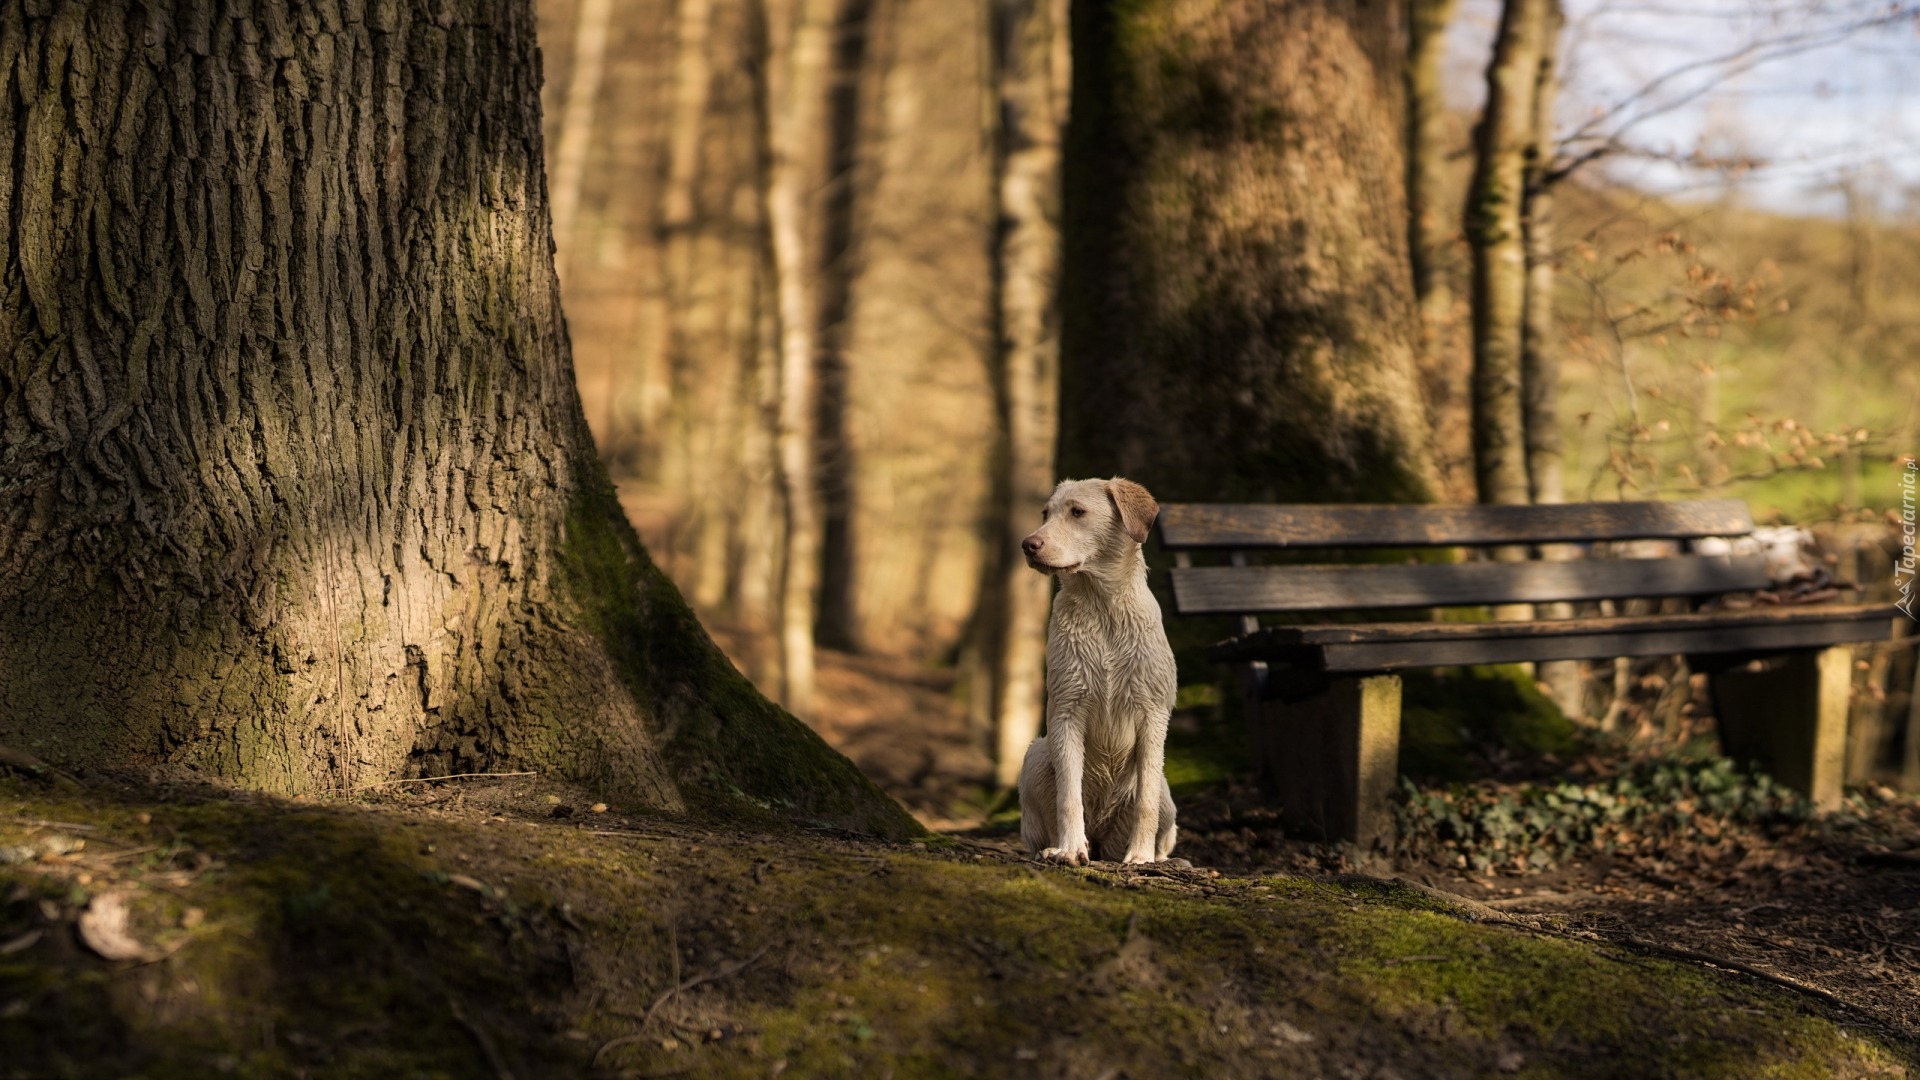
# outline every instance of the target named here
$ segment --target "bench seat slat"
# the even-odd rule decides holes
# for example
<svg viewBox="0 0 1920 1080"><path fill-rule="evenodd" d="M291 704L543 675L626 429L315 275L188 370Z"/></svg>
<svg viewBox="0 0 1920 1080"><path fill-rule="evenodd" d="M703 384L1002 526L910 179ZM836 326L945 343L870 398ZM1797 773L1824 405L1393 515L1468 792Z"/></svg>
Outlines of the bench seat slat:
<svg viewBox="0 0 1920 1080"><path fill-rule="evenodd" d="M1344 504L1165 504L1157 520L1162 545L1170 550L1281 547L1401 547L1611 541L1635 539L1677 539L1745 535L1753 530L1752 518L1742 499L1667 502L1644 501L1520 506Z"/></svg>
<svg viewBox="0 0 1920 1080"><path fill-rule="evenodd" d="M1309 627L1274 627L1215 646L1209 655L1218 660L1263 660L1288 662L1331 673L1382 672L1424 667L1554 660L1600 659L1619 656L1688 655L1704 656L1822 648L1850 642L1883 640L1890 634L1896 610L1886 605L1811 605L1807 606L1667 615L1502 623L1388 623Z"/></svg>
<svg viewBox="0 0 1920 1080"><path fill-rule="evenodd" d="M1761 589L1769 585L1765 555L1744 556L1686 556L1656 559L1587 560L1560 562L1483 562L1454 564L1212 567L1175 568L1171 572L1175 607L1179 614L1261 613L1548 602L1637 597L1700 596Z"/></svg>

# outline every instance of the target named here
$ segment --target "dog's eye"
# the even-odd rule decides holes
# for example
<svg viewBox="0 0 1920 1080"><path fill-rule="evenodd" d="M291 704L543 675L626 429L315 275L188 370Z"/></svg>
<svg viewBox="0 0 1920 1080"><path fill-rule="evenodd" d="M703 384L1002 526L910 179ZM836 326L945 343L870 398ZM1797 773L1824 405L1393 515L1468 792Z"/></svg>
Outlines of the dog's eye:
<svg viewBox="0 0 1920 1080"><path fill-rule="evenodd" d="M1076 507L1071 508L1072 517L1080 518L1085 516L1086 510L1082 507Z"/></svg>
<svg viewBox="0 0 1920 1080"><path fill-rule="evenodd" d="M1048 510L1043 508L1041 515L1043 522L1047 520L1049 512Z"/></svg>

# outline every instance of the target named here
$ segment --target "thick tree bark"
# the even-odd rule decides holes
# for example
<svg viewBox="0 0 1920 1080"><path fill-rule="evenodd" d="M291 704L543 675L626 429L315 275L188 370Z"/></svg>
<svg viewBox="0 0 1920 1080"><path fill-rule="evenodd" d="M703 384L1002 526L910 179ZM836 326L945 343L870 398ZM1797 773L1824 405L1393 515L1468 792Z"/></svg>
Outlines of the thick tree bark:
<svg viewBox="0 0 1920 1080"><path fill-rule="evenodd" d="M1219 498L1401 500L1428 498L1435 485L1425 446L1414 357L1417 329L1408 264L1402 140L1403 57L1389 7L1332 0L1155 0L1074 5L1074 97L1066 169L1062 448L1066 473L1081 475L1125 474L1145 482L1163 500Z"/></svg>
<svg viewBox="0 0 1920 1080"><path fill-rule="evenodd" d="M1487 75L1488 95L1476 137L1476 161L1466 214L1473 259L1473 352L1472 403L1476 488L1481 503L1526 504L1529 497L1523 414L1523 366L1528 273L1524 213L1529 148L1534 144L1540 49L1550 0L1506 0Z"/></svg>
<svg viewBox="0 0 1920 1080"><path fill-rule="evenodd" d="M1000 218L995 249L996 311L1001 413L1005 434L999 534L989 556L988 585L999 594L982 605L998 622L992 634L996 780L1003 786L1015 785L1026 748L1039 732L1044 684L1043 664L1052 581L1027 567L1018 547L1054 486L1058 404L1059 321L1057 299L1060 256L1059 201L1061 148L1070 84L1070 30L1066 0L996 0L994 19L1000 158L996 185Z"/></svg>
<svg viewBox="0 0 1920 1080"><path fill-rule="evenodd" d="M254 4L248 19L212 15L212 4L35 4L0 2L0 374L0 738L72 767L205 778L287 794L338 792L400 776L526 768L593 784L639 805L726 804L734 789L867 829L907 829L900 812L812 734L760 698L716 650L631 532L596 460L573 382L550 252L532 16L527 3Z"/></svg>

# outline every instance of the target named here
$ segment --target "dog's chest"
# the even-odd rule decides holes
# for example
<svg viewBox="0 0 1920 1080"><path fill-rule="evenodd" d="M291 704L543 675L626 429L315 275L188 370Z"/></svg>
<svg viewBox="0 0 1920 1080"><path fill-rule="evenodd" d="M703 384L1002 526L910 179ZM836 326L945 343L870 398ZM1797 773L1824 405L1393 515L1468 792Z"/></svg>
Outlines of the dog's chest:
<svg viewBox="0 0 1920 1080"><path fill-rule="evenodd" d="M1155 612L1117 620L1108 614L1075 605L1057 605L1049 637L1049 690L1095 704L1094 718L1121 720L1123 715L1162 704L1161 698L1170 698L1173 673L1171 652Z"/></svg>

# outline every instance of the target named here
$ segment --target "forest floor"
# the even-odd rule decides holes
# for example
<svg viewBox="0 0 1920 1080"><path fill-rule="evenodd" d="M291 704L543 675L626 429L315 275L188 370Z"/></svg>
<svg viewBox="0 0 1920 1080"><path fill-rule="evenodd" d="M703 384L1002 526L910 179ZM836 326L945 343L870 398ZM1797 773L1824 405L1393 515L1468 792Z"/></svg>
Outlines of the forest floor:
<svg viewBox="0 0 1920 1080"><path fill-rule="evenodd" d="M1427 865L1353 867L1352 853L1287 841L1251 792L1232 778L1230 748L1183 716L1174 740L1187 868L1044 868L1017 851L1004 809L987 817L985 763L937 672L828 655L822 675L824 733L945 833L898 845L789 824L740 825L626 812L534 775L400 784L316 803L194 788L57 783L0 775L0 1077L305 1077L1010 1076L1113 1080L1161 1077L1831 1077L1912 1075L1920 1049L1897 971L1911 959L1914 876L1897 856L1899 837L1920 838L1912 805L1883 800L1880 851L1805 826L1714 866L1630 860L1520 878L1444 874Z"/></svg>
<svg viewBox="0 0 1920 1080"><path fill-rule="evenodd" d="M891 845L824 830L727 825L618 812L535 776L396 785L323 804L195 789L90 785L59 790L20 777L0 781L0 1077L71 1077L1023 1076L1108 1080L1162 1077L1836 1077L1908 1075L1915 1046L1855 1009L1642 949L1586 940L1461 899L1378 877L1039 866L994 844L937 837Z"/></svg>
<svg viewBox="0 0 1920 1080"><path fill-rule="evenodd" d="M1325 878L1358 870L1393 875L1483 903L1529 926L1569 936L1618 943L1779 981L1857 1009L1906 1039L1920 1040L1920 800L1881 789L1855 793L1834 819L1770 825L1712 822L1710 838L1654 839L1612 853L1578 852L1533 872L1467 872L1435 857L1402 858L1394 867L1343 849L1290 838L1242 769L1236 734L1206 730L1199 714L1177 714L1168 757L1181 815L1178 854L1203 867L1238 876L1289 874ZM928 825L1016 854L1019 842L1008 814L986 819L990 761L968 732L965 716L935 674L829 653L824 689L822 733ZM902 699L912 701L911 725L871 716L851 702L883 702L894 709ZM1480 788L1498 790L1513 785L1487 779Z"/></svg>

